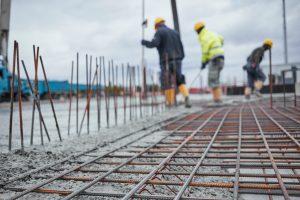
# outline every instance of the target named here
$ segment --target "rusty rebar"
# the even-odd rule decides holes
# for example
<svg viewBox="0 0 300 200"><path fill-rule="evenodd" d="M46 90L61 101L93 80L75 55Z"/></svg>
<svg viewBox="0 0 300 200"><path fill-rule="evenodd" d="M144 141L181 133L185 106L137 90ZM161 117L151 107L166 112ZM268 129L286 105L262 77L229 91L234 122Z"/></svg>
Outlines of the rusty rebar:
<svg viewBox="0 0 300 200"><path fill-rule="evenodd" d="M96 80L96 94L97 110L97 118L98 132L100 129L100 103L102 102L99 102L99 95L100 97L99 90L99 75L97 71ZM98 64L98 59L96 56L96 68L100 68L98 69L101 70L100 66Z"/></svg>
<svg viewBox="0 0 300 200"><path fill-rule="evenodd" d="M20 69L19 52L19 47L17 42L17 48L16 46L17 54L17 64L18 80L18 96L19 110L19 114L20 130L21 146L22 151L24 148L24 136L23 129L22 106L22 95L21 86Z"/></svg>
<svg viewBox="0 0 300 200"><path fill-rule="evenodd" d="M12 130L13 114L14 95L14 88L15 72L16 55L17 53L17 43L18 42L14 41L13 59L12 72L12 78L10 87L10 113L9 130L9 151L11 150L12 146Z"/></svg>
<svg viewBox="0 0 300 200"><path fill-rule="evenodd" d="M58 133L58 135L61 142L62 140L62 139L59 126L57 119L56 113L55 110L53 101L50 88L49 85L47 77L45 70L44 64L43 61L42 56L38 57L40 58L41 66L42 70L45 80L46 83L48 96L52 110L55 121L56 126Z"/></svg>

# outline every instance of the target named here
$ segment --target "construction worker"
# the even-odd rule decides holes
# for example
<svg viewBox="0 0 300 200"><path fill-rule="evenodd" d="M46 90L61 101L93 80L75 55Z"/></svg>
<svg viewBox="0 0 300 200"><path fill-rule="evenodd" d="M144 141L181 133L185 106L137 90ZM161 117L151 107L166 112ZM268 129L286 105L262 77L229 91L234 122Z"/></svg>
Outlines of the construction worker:
<svg viewBox="0 0 300 200"><path fill-rule="evenodd" d="M220 86L220 73L224 66L224 51L223 47L224 39L223 37L215 33L210 31L205 27L205 23L203 22L198 22L194 25L194 29L198 35L198 39L201 45L202 51L202 63L201 70L205 69L207 64L209 65L208 72L208 85L212 90L213 99L215 103L221 103L221 94L222 92Z"/></svg>
<svg viewBox="0 0 300 200"><path fill-rule="evenodd" d="M185 107L190 108L191 106L189 98L189 93L188 89L185 84L185 79L183 75L181 69L182 61L184 57L184 51L180 36L178 32L166 26L163 18L160 17L155 19L154 25L156 32L153 39L151 41L143 40L140 43L148 48L152 48L156 47L158 51L159 55L161 72L160 75L161 84L165 94L166 101L168 106L171 106L175 104L175 97L176 93L175 86L173 83L172 77L175 76L176 78L176 86L184 97L185 101Z"/></svg>
<svg viewBox="0 0 300 200"><path fill-rule="evenodd" d="M242 68L247 71L247 76L248 82L244 92L245 96L246 99L250 99L251 91L252 93L252 88L255 88L253 92L256 96L261 97L261 95L260 91L263 85L263 83L266 79L266 77L259 65L263 59L265 51L271 49L273 44L272 40L270 39L266 39L261 47L255 48L247 59L247 64Z"/></svg>

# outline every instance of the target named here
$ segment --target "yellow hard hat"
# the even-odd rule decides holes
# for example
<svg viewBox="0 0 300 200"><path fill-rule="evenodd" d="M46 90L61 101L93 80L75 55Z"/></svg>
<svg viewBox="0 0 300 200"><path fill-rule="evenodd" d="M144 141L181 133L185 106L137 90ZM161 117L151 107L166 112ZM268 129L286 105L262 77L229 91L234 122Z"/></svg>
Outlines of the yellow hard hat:
<svg viewBox="0 0 300 200"><path fill-rule="evenodd" d="M267 39L265 40L264 41L263 45L266 45L270 47L271 49L273 45L273 41L271 39Z"/></svg>
<svg viewBox="0 0 300 200"><path fill-rule="evenodd" d="M157 25L161 23L164 23L166 21L161 17L159 17L155 19L154 25L155 29L157 29Z"/></svg>
<svg viewBox="0 0 300 200"><path fill-rule="evenodd" d="M202 22L197 22L194 26L194 30L197 31L205 26L205 23L201 21Z"/></svg>

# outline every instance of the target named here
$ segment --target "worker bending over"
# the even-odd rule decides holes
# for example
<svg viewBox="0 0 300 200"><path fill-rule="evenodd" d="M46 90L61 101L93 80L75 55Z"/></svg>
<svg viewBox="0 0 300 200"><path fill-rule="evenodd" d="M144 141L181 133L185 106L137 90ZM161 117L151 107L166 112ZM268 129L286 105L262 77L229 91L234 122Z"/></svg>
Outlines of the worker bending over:
<svg viewBox="0 0 300 200"><path fill-rule="evenodd" d="M182 43L178 32L170 28L165 25L165 20L159 17L155 19L155 24L154 24L156 32L152 41L142 40L141 44L149 48L153 48L156 47L158 51L159 55L161 72L160 77L162 88L163 88L166 100L168 106L171 106L175 104L175 98L176 92L175 87L176 86L172 87L172 76L176 75L176 85L179 89L180 93L184 96L185 100L185 107L190 108L191 106L189 99L189 92L185 84L185 79L182 73L182 69L181 67L184 56L184 51Z"/></svg>
<svg viewBox="0 0 300 200"><path fill-rule="evenodd" d="M253 92L256 96L261 97L261 95L260 91L263 85L263 83L266 79L266 77L259 65L263 59L265 51L271 49L273 44L272 40L268 39L266 39L261 47L255 48L247 59L247 64L242 68L247 71L247 76L248 82L244 92L245 93L245 97L246 99L250 99L252 88L254 88Z"/></svg>
<svg viewBox="0 0 300 200"><path fill-rule="evenodd" d="M210 31L205 27L205 23L203 22L199 22L194 25L194 29L198 35L198 39L201 45L202 51L202 63L201 70L205 69L206 65L209 64L208 73L208 85L212 90L213 99L215 103L220 103L221 101L221 97L220 78L220 73L224 66L224 51L223 47L224 39L223 37L215 33Z"/></svg>

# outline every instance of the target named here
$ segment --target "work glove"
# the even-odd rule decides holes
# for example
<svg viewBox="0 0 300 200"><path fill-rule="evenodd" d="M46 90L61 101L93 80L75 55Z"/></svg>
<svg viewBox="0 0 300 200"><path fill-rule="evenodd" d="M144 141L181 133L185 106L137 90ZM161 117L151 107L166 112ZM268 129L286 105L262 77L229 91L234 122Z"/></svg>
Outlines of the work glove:
<svg viewBox="0 0 300 200"><path fill-rule="evenodd" d="M207 62L203 62L201 68L201 70L204 70L206 66Z"/></svg>
<svg viewBox="0 0 300 200"><path fill-rule="evenodd" d="M147 43L147 41L143 39L142 41L141 39L141 43L144 47Z"/></svg>

